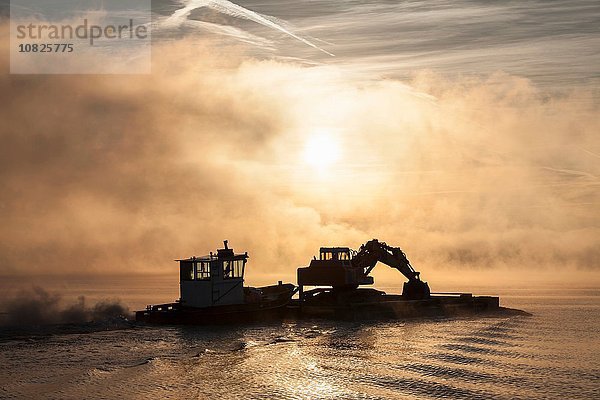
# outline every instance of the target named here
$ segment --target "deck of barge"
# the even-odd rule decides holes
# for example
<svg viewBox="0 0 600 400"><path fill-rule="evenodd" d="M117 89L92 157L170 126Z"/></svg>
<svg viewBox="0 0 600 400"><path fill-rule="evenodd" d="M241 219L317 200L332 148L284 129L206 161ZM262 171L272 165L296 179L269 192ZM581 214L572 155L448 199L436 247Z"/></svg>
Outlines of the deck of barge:
<svg viewBox="0 0 600 400"><path fill-rule="evenodd" d="M407 300L399 295L375 294L359 296L352 299L346 299L331 295L327 294L304 300L293 300L288 306L287 315L291 318L321 318L347 320L389 319L431 317L458 316L465 316L479 314L491 314L504 313L510 310L499 306L499 297L491 296L476 296L466 293L432 295L430 299L420 300Z"/></svg>

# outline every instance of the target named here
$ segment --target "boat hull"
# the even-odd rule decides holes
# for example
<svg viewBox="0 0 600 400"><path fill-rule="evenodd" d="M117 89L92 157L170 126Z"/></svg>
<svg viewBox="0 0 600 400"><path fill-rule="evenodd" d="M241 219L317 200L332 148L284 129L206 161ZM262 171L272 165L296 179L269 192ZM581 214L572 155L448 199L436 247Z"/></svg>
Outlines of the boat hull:
<svg viewBox="0 0 600 400"><path fill-rule="evenodd" d="M272 321L283 319L286 314L286 307L295 291L294 285L284 284L258 288L265 294L260 300L239 304L216 306L203 308L185 307L177 303L172 303L149 306L146 310L136 311L136 321L153 324L190 325L207 325L230 324Z"/></svg>

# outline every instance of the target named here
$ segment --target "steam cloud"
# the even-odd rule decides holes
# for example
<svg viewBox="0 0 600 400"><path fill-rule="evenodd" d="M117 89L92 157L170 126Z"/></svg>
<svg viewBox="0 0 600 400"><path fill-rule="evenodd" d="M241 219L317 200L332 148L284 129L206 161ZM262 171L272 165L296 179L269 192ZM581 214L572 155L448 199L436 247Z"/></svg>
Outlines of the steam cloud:
<svg viewBox="0 0 600 400"><path fill-rule="evenodd" d="M80 296L75 304L63 305L61 297L58 293L50 293L37 285L28 290L22 290L13 298L6 302L4 306L6 310L6 316L4 324L11 326L23 326L74 323L84 323L94 321L102 321L110 318L127 317L129 313L129 309L118 301L100 301L92 307L88 307L84 296Z"/></svg>
<svg viewBox="0 0 600 400"><path fill-rule="evenodd" d="M597 100L582 90L555 96L539 92L528 80L499 73L483 78L450 79L422 70L408 82L387 81L359 82L332 67L304 67L270 61L244 60L201 41L186 40L156 46L152 76L1 76L0 179L0 274L79 273L111 274L124 272L173 271L172 259L210 251L228 238L234 249L251 253L250 279L259 275L293 279L295 267L306 264L321 245L347 245L355 248L373 236L402 247L418 270L437 269L452 274L465 267L491 269L505 267L520 271L546 267L600 269L599 114ZM301 159L307 138L324 131L336 138L341 152L341 161L324 171L315 171ZM0 65L5 72L8 68L7 49L3 46ZM2 28L2 44L8 46L7 27Z"/></svg>

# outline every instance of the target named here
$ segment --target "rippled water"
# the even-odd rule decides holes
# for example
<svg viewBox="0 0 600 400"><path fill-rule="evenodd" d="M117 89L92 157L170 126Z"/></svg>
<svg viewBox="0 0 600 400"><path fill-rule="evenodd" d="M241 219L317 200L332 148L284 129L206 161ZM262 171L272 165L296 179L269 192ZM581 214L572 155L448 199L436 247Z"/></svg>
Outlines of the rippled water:
<svg viewBox="0 0 600 400"><path fill-rule="evenodd" d="M600 296L598 291L514 291L504 297L504 304L534 312L533 317L415 320L363 324L311 321L242 327L156 327L121 324L118 330L71 334L17 335L4 329L0 341L0 397L20 399L141 398L268 398L295 399L315 398L408 399L452 398L471 399L491 398L504 399L592 399L600 397Z"/></svg>

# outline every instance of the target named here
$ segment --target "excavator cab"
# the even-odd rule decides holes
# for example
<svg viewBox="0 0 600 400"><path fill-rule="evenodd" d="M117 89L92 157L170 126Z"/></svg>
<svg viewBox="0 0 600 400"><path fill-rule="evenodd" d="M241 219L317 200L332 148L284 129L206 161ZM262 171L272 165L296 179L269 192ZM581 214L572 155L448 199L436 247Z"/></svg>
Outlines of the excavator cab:
<svg viewBox="0 0 600 400"><path fill-rule="evenodd" d="M320 255L319 260L330 260L351 261L351 249L347 247L320 247Z"/></svg>
<svg viewBox="0 0 600 400"><path fill-rule="evenodd" d="M314 258L308 267L298 268L297 277L299 286L326 286L336 288L355 288L359 285L373 283L373 278L366 275L364 270L360 268L355 268L352 264L352 260L353 250L347 247L320 247L319 258Z"/></svg>

